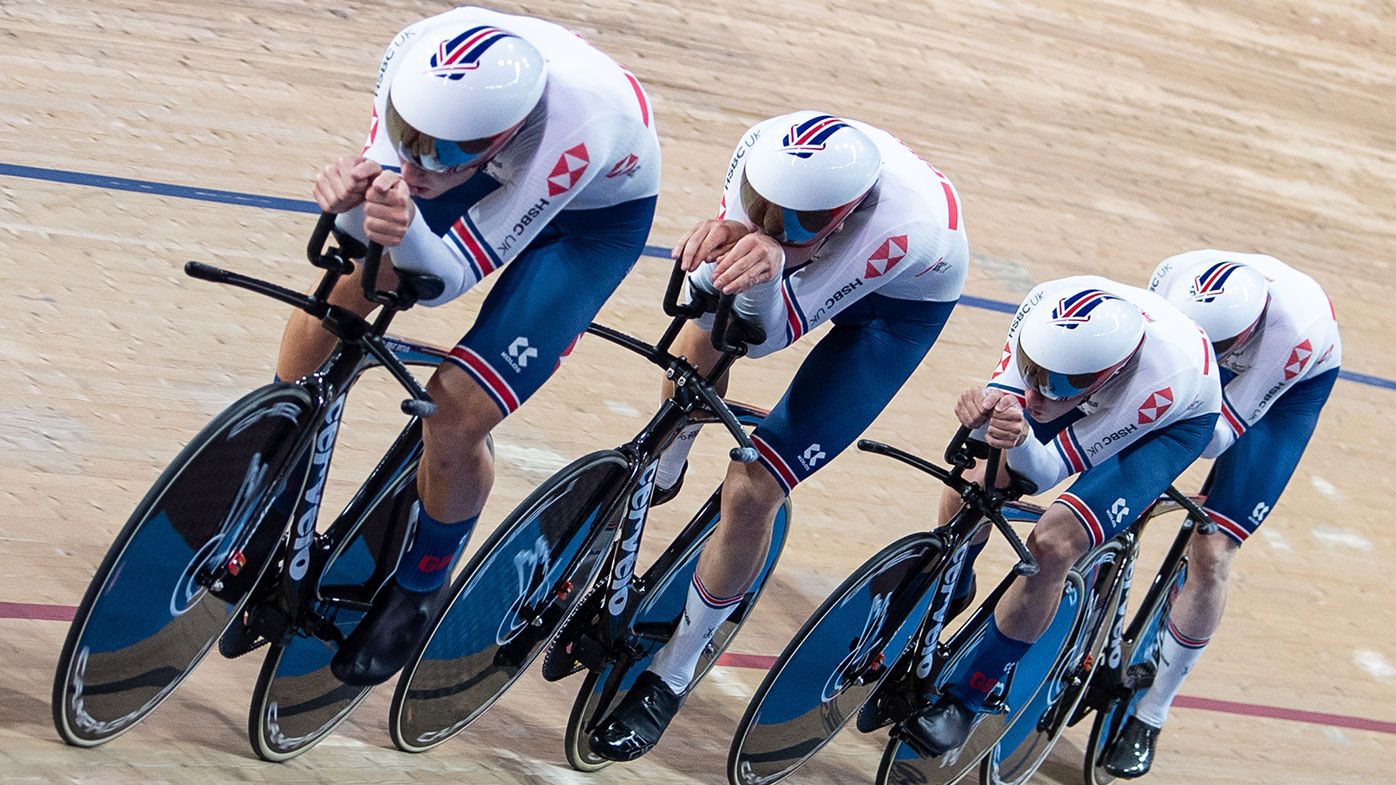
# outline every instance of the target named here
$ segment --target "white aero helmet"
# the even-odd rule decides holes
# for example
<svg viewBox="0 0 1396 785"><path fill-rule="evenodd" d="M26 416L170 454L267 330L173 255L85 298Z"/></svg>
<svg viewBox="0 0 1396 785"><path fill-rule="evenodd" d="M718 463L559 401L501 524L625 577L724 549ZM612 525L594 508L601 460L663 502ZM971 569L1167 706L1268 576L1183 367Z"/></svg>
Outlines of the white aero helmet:
<svg viewBox="0 0 1396 785"><path fill-rule="evenodd" d="M1262 320L1269 301L1268 285L1263 275L1257 269L1238 263L1225 260L1199 267L1196 275L1179 277L1164 294L1167 299L1202 327L1212 342L1219 360L1239 349L1256 331Z"/></svg>
<svg viewBox="0 0 1396 785"><path fill-rule="evenodd" d="M1119 297L1098 289L1060 289L1054 302L1051 295L1025 316L1018 335L1017 362L1025 383L1049 399L1060 400L1085 396L1097 390L1136 355L1144 340L1144 316L1135 305Z"/></svg>
<svg viewBox="0 0 1396 785"><path fill-rule="evenodd" d="M875 184L881 172L881 156L875 144L867 135L841 118L805 109L773 119L746 155L741 194L744 211L762 229L775 228L771 235L784 245L805 246L823 239L853 211Z"/></svg>
<svg viewBox="0 0 1396 785"><path fill-rule="evenodd" d="M386 121L390 140L402 158L431 171L448 171L481 165L502 148L540 101L546 82L546 63L540 52L525 39L491 25L444 24L424 31L406 51L389 85Z"/></svg>

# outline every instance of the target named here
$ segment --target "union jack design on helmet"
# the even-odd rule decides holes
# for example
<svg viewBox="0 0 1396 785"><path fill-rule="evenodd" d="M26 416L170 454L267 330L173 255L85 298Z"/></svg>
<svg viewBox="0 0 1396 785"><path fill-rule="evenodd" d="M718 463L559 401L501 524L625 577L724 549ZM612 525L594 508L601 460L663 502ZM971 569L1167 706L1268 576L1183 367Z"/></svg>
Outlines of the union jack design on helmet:
<svg viewBox="0 0 1396 785"><path fill-rule="evenodd" d="M1193 284L1192 298L1197 302L1210 303L1218 296L1225 292L1225 284L1234 272L1242 266L1233 262L1220 262L1210 267L1199 275L1194 277Z"/></svg>
<svg viewBox="0 0 1396 785"><path fill-rule="evenodd" d="M431 74L438 77L459 81L468 71L476 70L480 64L480 59L488 48L502 39L513 35L492 26L479 26L470 29L448 40L440 42L436 52L429 60Z"/></svg>
<svg viewBox="0 0 1396 785"><path fill-rule="evenodd" d="M790 155L801 158L808 158L814 153L825 149L825 141L839 129L848 126L841 119L828 115L818 115L796 125L792 125L782 139L782 151Z"/></svg>
<svg viewBox="0 0 1396 785"><path fill-rule="evenodd" d="M1076 293L1060 300L1051 313L1053 323L1069 329L1074 329L1078 326L1089 321L1091 312L1102 303L1108 300L1120 299L1101 290L1087 289Z"/></svg>

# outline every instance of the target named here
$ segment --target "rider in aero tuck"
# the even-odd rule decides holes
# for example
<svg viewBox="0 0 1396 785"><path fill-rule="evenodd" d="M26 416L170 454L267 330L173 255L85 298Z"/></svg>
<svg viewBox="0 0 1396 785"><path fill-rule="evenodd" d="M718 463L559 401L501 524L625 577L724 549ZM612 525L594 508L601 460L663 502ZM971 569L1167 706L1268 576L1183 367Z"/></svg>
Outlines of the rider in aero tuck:
<svg viewBox="0 0 1396 785"><path fill-rule="evenodd" d="M379 684L400 669L433 618L452 567L476 522L493 481L493 459L486 436L543 385L641 254L652 223L661 170L659 145L649 100L635 76L570 31L545 21L466 7L418 21L394 37L381 61L368 140L361 156L344 157L327 166L317 178L314 196L322 209L340 214L336 226L346 234L386 246L395 269L438 276L446 282L444 294L424 303L435 307L453 300L496 271L500 273L475 322L426 386L440 411L423 423L424 446L414 538L399 562L395 576L333 659L334 674L351 685ZM297 378L315 370L333 348L334 338L309 316L296 314L286 328L277 367L280 378ZM341 279L330 301L364 315L372 309L355 277Z"/></svg>
<svg viewBox="0 0 1396 785"><path fill-rule="evenodd" d="M1048 506L1027 542L1041 569L1035 575L1016 579L998 603L962 683L951 684L914 717L907 728L930 753L944 754L963 746L978 715L996 710L1014 666L1049 625L1061 597L1067 572L1079 557L1134 523L1209 444L1221 407L1220 374L1210 341L1186 315L1159 295L1097 276L1079 276L1043 283L1030 292L1012 321L1001 358L985 387L965 391L954 407L961 424L978 429L989 445L1005 449L1007 468L997 480L1005 485L1011 469L1045 492L1075 474L1077 479ZM940 521L948 520L960 506L960 498L948 490L941 498ZM987 529L967 555L968 562L982 549Z"/></svg>
<svg viewBox="0 0 1396 785"><path fill-rule="evenodd" d="M1190 548L1186 581L1173 602L1160 647L1157 675L1101 764L1116 777L1135 778L1148 772L1153 763L1158 735L1180 686L1221 622L1232 560L1243 542L1256 531L1278 501L1302 455L1338 375L1342 352L1335 312L1322 287L1310 277L1270 256L1202 249L1166 259L1152 274L1149 286L1194 319L1209 334L1221 368L1223 389L1222 414L1203 457L1218 459L1204 489L1204 509L1218 526L1215 535L1195 538Z"/></svg>
<svg viewBox="0 0 1396 785"><path fill-rule="evenodd" d="M948 179L891 135L869 125L809 110L765 120L742 136L728 169L718 218L699 221L674 249L696 291L738 294L734 308L744 320L763 329L766 338L749 352L758 357L777 352L827 321L833 328L814 346L779 402L752 436L760 457L754 464L730 463L723 485L720 523L703 551L677 631L619 705L588 740L593 753L610 760L632 760L652 749L680 706L705 646L751 585L766 558L775 511L792 488L834 458L857 438L888 404L935 343L961 293L968 264L968 248L958 197ZM689 426L664 453L658 467L656 502L668 500L677 492L698 425ZM686 325L673 348L707 371L720 356L710 345L711 319Z"/></svg>

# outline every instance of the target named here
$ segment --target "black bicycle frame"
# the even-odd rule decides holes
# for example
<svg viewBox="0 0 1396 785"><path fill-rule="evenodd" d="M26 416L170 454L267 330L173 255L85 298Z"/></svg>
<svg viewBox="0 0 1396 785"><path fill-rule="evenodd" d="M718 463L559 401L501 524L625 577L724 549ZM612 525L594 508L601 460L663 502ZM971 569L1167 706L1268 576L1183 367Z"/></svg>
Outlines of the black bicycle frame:
<svg viewBox="0 0 1396 785"><path fill-rule="evenodd" d="M319 579L338 546L352 534L354 525L383 492L391 488L420 448L420 420L411 421L343 514L325 534L315 533L315 517L304 512L306 484L316 482L316 509L337 434L325 435L326 415L346 397L349 389L366 369L381 364L411 395L402 405L403 411L418 418L434 415L436 406L394 351L400 347L435 353L426 347L384 337L396 313L409 308L422 296L438 296L443 285L436 277L398 272L398 288L389 291L376 288L383 247L373 242L366 249L362 281L365 299L383 306L372 323L327 300L340 278L354 270L354 262L338 247L325 248L333 230L335 215L323 212L308 243L306 256L312 265L326 270L312 295L303 295L281 286L193 261L186 263L185 273L199 279L236 286L285 302L321 320L325 329L339 339L339 346L321 368L297 382L312 397L311 426L301 431L287 461L269 486L280 490L266 501L268 507L293 479L297 496L291 534L286 539L277 606L260 608L286 615L280 634L288 634L296 626L303 626L318 635L339 639L339 631L325 617L295 618L306 605L306 592L319 586ZM218 560L224 566L199 577L200 582L217 592L236 561ZM365 611L371 598L354 597L351 590L334 599L343 606ZM314 464L297 479L312 443L325 466L317 478ZM254 530L266 516L266 510L253 522ZM308 529L300 523L308 518Z"/></svg>
<svg viewBox="0 0 1396 785"><path fill-rule="evenodd" d="M666 289L663 310L673 318L658 342L653 346L599 323L590 325L586 331L628 349L662 368L675 390L634 438L616 449L625 456L631 468L621 492L605 513L606 527L600 527L575 557L580 561L591 555L596 538L620 528L611 540L597 580L602 582L603 622L597 632L599 639L578 652L584 664L595 666L640 654L636 641L662 639L670 630L636 628L633 619L646 588L636 573L635 564L649 510L658 458L685 426L691 423L720 422L739 443L730 453L731 459L750 464L759 454L735 414L713 386L746 351L748 343L764 341L759 329L732 317L732 296L724 295L713 300L699 295L687 304L677 303L685 273L676 263ZM669 352L684 323L712 310L715 314L711 343L722 353L714 368L704 375L684 357L676 357ZM687 548L695 532L687 527L656 561L656 565L670 564ZM609 702L618 688L618 683L609 684L603 699Z"/></svg>

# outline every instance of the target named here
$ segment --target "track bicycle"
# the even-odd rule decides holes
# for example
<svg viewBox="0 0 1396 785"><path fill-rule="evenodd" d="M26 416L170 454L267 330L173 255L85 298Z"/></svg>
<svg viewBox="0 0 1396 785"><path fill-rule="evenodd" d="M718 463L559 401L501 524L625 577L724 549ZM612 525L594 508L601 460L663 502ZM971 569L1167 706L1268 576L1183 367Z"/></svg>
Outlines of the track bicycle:
<svg viewBox="0 0 1396 785"><path fill-rule="evenodd" d="M1104 769L1101 763L1128 719L1134 715L1139 700L1152 685L1159 665L1159 648L1174 599L1186 579L1189 543L1196 534L1212 535L1217 525L1198 508L1205 496L1183 499L1175 497L1159 502L1150 512L1151 517L1182 509L1188 513L1128 626L1124 625L1126 610L1122 597L1101 663L1090 674L1080 708L1070 716L1069 724L1074 725L1092 711L1096 713L1085 752L1083 775L1085 785L1108 785L1116 779ZM1212 482L1210 476L1203 487L1204 495Z"/></svg>
<svg viewBox="0 0 1396 785"><path fill-rule="evenodd" d="M1086 785L1104 785L1113 779L1096 763L1131 713L1137 697L1151 685L1156 663L1157 632L1166 621L1173 596L1185 576L1187 544L1197 531L1208 532L1216 528L1199 509L1200 499L1187 497L1171 487L1132 526L1083 557L1069 575L1063 605L1081 607L1071 615L1073 626L1061 644L1033 645L1009 684L1008 706L1021 705L979 767L979 781L985 785L1023 785L1031 780L1064 732L1100 706L1085 769L1101 778ZM1124 632L1125 608L1139 555L1142 532L1155 517L1180 510L1188 512L1129 630ZM922 782L929 762L907 746L891 743L884 756L885 783ZM1044 685L1032 692L1024 687L1036 679ZM1065 623L1060 610L1053 626L1059 631ZM950 782L944 777L930 777L930 782ZM1085 603L1072 601L1084 591Z"/></svg>
<svg viewBox="0 0 1396 785"><path fill-rule="evenodd" d="M1037 565L1008 522L1036 522L1045 509L1017 499L1034 489L1014 475L1004 489L988 489L964 479L963 472L979 458L988 460L987 476L996 476L1002 453L974 440L963 427L945 452L950 471L893 447L863 439L858 448L895 458L937 478L961 496L963 506L949 522L933 531L909 535L889 545L858 569L821 605L783 652L758 689L738 727L729 756L728 779L736 785L779 782L808 760L852 719L865 734L890 726L890 739L877 775L877 783L952 783L974 770L1026 712L1062 704L1061 682L1076 688L1066 697L1073 707L1080 696L1079 665L1091 663L1104 644L1103 620L1114 620L1113 604L1123 590L1120 569L1123 542L1116 539L1084 556L1068 575L1061 604L1053 621L1006 681L991 711L981 716L963 748L943 756L924 755L904 726L932 695L964 678L995 607L1016 575L1033 575ZM997 528L1015 549L1019 562L957 630L944 637L954 588L964 564L965 547L985 524ZM1011 739L1005 748L1038 764L1045 754L1036 737Z"/></svg>
<svg viewBox="0 0 1396 785"><path fill-rule="evenodd" d="M676 264L665 291L664 310L673 320L655 346L593 323L587 331L622 346L660 367L673 383L673 393L633 439L615 449L591 453L566 466L532 493L497 529L462 572L429 635L406 665L393 697L388 726L395 745L408 752L423 752L457 735L492 706L551 642L543 667L546 679L556 680L584 669L589 670L568 722L567 755L574 768L593 771L610 763L594 757L586 747L586 735L625 692L677 626L698 557L719 520L720 487L644 575L636 575L636 560L652 496L658 457L688 423L720 422L737 441L730 457L749 464L758 454L742 426L758 424L765 413L722 399L713 386L751 342L761 342L759 331L731 316L731 296L677 303L685 274ZM761 573L732 617L718 632L700 664L700 678L727 646L763 589L782 548L790 516L788 499L777 513L772 543ZM715 309L712 338L722 357L708 375L669 351L684 322Z"/></svg>
<svg viewBox="0 0 1396 785"><path fill-rule="evenodd" d="M271 283L196 262L185 264L188 276L250 290L308 312L340 340L335 351L317 371L298 381L273 383L253 391L220 413L182 449L137 507L100 564L75 614L57 664L52 701L54 725L64 742L85 748L104 743L132 728L164 701L216 644L226 657L268 646L249 714L249 738L259 757L284 761L312 746L335 728L368 692L341 684L328 670L329 660L392 572L409 536L406 512L416 500L415 475L421 452L421 420L437 408L406 366L435 367L447 351L385 333L396 314L443 290L439 278L399 272L395 290L377 288L382 246L349 251L327 246L335 216L321 215L306 249L310 263L326 271L310 296ZM347 395L357 379L374 368L384 368L411 396L401 404L410 421L344 510L322 533L316 530L320 502ZM363 254L365 297L382 307L371 322L326 301L338 280L355 268L351 257ZM344 248L358 243L340 236Z"/></svg>

